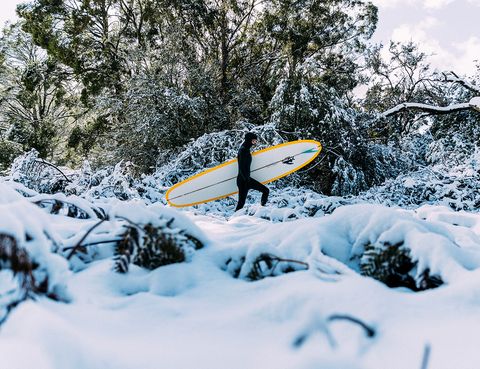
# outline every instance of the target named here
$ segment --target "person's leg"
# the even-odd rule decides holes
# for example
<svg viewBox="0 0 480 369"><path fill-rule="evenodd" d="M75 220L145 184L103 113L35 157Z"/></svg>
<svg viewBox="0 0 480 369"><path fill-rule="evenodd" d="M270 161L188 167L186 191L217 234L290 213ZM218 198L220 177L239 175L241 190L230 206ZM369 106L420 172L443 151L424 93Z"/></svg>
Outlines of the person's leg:
<svg viewBox="0 0 480 369"><path fill-rule="evenodd" d="M249 183L249 188L259 191L262 193L261 201L261 205L264 206L265 206L266 202L267 202L269 193L269 189L264 185L257 181L252 178L250 178Z"/></svg>
<svg viewBox="0 0 480 369"><path fill-rule="evenodd" d="M239 189L239 194L237 206L235 210L236 211L237 211L243 208L246 201L247 196L248 192L248 184L244 183L241 181L237 181L237 185Z"/></svg>

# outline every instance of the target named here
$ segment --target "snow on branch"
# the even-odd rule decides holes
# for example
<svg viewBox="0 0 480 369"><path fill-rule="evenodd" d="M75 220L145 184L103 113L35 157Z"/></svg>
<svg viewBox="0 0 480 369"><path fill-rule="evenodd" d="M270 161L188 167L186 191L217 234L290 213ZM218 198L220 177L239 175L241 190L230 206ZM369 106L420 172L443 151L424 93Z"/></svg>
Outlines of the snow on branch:
<svg viewBox="0 0 480 369"><path fill-rule="evenodd" d="M402 103L382 113L383 117L388 117L399 113L408 110L418 110L429 113L434 114L448 114L457 111L465 110L470 109L470 105L467 103L458 104L450 105L446 107L439 107L431 105L420 103Z"/></svg>
<svg viewBox="0 0 480 369"><path fill-rule="evenodd" d="M469 82L464 79L459 77L457 74L452 71L451 71L447 74L448 73L443 73L446 82L449 82L458 83L468 89L476 93L480 94L480 86L477 86Z"/></svg>
<svg viewBox="0 0 480 369"><path fill-rule="evenodd" d="M459 111L467 110L472 109L480 111L480 97L474 97L467 103L462 103L449 105L445 107L429 105L430 104L416 103L403 103L399 104L392 108L382 113L382 117L388 117L399 113L405 111L412 110L416 110L428 113L433 115L448 114Z"/></svg>
<svg viewBox="0 0 480 369"><path fill-rule="evenodd" d="M446 82L458 83L469 90L478 94L479 96L474 97L467 103L452 104L445 107L441 107L420 103L405 102L397 105L381 114L384 117L388 117L404 111L415 110L423 112L432 115L449 114L454 112L472 109L480 112L480 86L477 86L460 77L455 72L451 71L448 73L443 73Z"/></svg>

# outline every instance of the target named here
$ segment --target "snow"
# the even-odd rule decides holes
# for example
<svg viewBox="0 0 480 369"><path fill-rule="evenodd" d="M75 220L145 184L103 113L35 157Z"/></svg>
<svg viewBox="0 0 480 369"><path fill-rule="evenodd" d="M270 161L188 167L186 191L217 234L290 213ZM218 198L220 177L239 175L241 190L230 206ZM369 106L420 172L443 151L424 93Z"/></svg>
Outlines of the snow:
<svg viewBox="0 0 480 369"><path fill-rule="evenodd" d="M480 111L480 96L475 96L477 97L474 97L470 100L469 105L475 109L475 110Z"/></svg>
<svg viewBox="0 0 480 369"><path fill-rule="evenodd" d="M70 196L56 198L88 209L101 207L108 219L86 237L85 242L112 239L124 225L123 217L137 223L160 223L174 217L173 228L185 230L202 241L204 248L195 251L187 261L163 266L150 271L132 264L127 274L114 273L111 244L98 245L78 269L73 258L69 262L54 250L74 246L99 218L71 218L65 214L49 214L49 209L36 207L30 198L19 197L11 186L1 184L1 232L15 236L45 268L54 285L61 285L70 299L66 302L55 301L43 296L27 300L11 310L0 330L0 368L80 369L181 368L333 368L420 368L427 347L430 351L428 368L473 368L480 360L476 343L480 338L475 322L480 320L480 215L441 206L427 205L408 210L370 204L338 205L333 212L306 217L292 207L271 209L252 205L244 211L220 217L193 209L180 211L160 204L147 205L139 200L120 201L116 199L102 200L93 203ZM360 273L367 245L379 246L401 244L409 250L416 266L410 273L416 281L426 269L445 283L439 287L418 293L404 287L393 288ZM283 259L272 269L263 265L260 269L265 277L252 282L249 277L259 257L267 254ZM6 289L13 277L3 270L0 279ZM370 337L365 328L344 316L358 320L374 331ZM34 238L27 243L26 232ZM288 265L294 272L285 273ZM308 264L308 268L294 261Z"/></svg>
<svg viewBox="0 0 480 369"><path fill-rule="evenodd" d="M420 103L402 103L394 107L387 110L380 115L387 117L397 113L403 110L410 109L417 109L431 111L445 112L449 112L457 110L463 110L476 105L472 105L472 101L469 103L464 103L452 104L448 106L436 106Z"/></svg>

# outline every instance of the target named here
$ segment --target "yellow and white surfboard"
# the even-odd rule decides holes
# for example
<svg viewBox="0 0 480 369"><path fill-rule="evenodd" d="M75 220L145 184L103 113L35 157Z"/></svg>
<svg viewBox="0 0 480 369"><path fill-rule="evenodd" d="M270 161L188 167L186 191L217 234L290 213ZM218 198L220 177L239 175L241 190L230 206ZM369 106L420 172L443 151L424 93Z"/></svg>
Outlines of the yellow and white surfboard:
<svg viewBox="0 0 480 369"><path fill-rule="evenodd" d="M166 193L166 199L169 204L176 207L186 207L219 199L238 193L236 182L238 171L237 159L233 159L215 167L208 169L172 186ZM312 140L299 140L281 144L257 151L252 153L251 177L264 184L286 176L298 170L313 161L320 153L322 146L319 142Z"/></svg>

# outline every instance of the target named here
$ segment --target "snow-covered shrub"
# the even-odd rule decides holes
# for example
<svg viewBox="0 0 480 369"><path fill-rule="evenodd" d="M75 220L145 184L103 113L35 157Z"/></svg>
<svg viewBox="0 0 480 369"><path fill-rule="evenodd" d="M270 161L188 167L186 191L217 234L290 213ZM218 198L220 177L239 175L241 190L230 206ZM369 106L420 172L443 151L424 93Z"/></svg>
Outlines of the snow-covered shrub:
<svg viewBox="0 0 480 369"><path fill-rule="evenodd" d="M355 195L373 186L382 183L385 179L394 177L403 172L417 168L419 150L411 150L408 140L404 143L393 145L387 139L376 142L375 131L378 125L383 124L379 116L360 112L352 108L350 103L333 89L321 84L303 84L296 86L284 81L280 83L271 102L272 115L271 121L280 132L285 132L290 139L310 138L320 141L324 147L321 156L321 165L313 166L307 173L300 177L300 184L321 193L339 196Z"/></svg>
<svg viewBox="0 0 480 369"><path fill-rule="evenodd" d="M21 145L15 142L7 140L0 138L0 171L4 171L10 167L14 159L20 155L23 151Z"/></svg>
<svg viewBox="0 0 480 369"><path fill-rule="evenodd" d="M351 163L347 162L343 157L339 157L335 162L332 171L333 175L335 176L335 180L332 186L331 193L335 195L350 194L355 194L363 190L367 189L367 185L365 180L365 176L362 170L354 167Z"/></svg>
<svg viewBox="0 0 480 369"><path fill-rule="evenodd" d="M167 264L186 261L190 261L194 252L204 246L207 240L202 231L179 211L171 209L159 204L147 206L139 202L126 203L120 202L111 209L108 215L111 221L120 222L120 227L115 227L114 236L109 239L117 239L114 250L115 270L122 273L127 273L131 263L151 270Z"/></svg>
<svg viewBox="0 0 480 369"><path fill-rule="evenodd" d="M1 221L0 226L0 322L4 321L10 310L26 299L34 299L36 295L45 295L56 300L67 301L68 297L65 291L65 278L68 274L68 265L65 259L53 252L57 250L59 241L58 237L51 229L44 213L40 209L24 200L20 199L0 204ZM13 191L2 185L1 190L7 192ZM10 197L13 200L14 194Z"/></svg>
<svg viewBox="0 0 480 369"><path fill-rule="evenodd" d="M250 192L245 206L240 214L246 214L251 216L268 220L272 222L281 222L310 217L320 217L331 213L336 209L341 206L363 202L362 200L354 197L339 197L322 195L306 188L289 186L288 181L279 180L266 186L270 188L270 194L266 206L259 206L260 198L260 193L255 191ZM218 200L204 204L195 205L193 208L195 213L199 214L224 218L229 216L234 213L236 202L236 198L232 196L224 199Z"/></svg>
<svg viewBox="0 0 480 369"><path fill-rule="evenodd" d="M88 160L84 160L80 169L72 176L71 181L65 188L65 195L79 195L83 194L87 191L93 186L99 185L102 179L107 175L105 170L101 170L94 173Z"/></svg>
<svg viewBox="0 0 480 369"><path fill-rule="evenodd" d="M478 149L476 143L466 140L462 133L456 133L451 136L432 141L427 147L426 158L429 165L444 164L451 166L456 166L460 165L469 159Z"/></svg>
<svg viewBox="0 0 480 369"><path fill-rule="evenodd" d="M289 133L289 139L314 139L320 141L325 149L322 155L325 159L322 166L308 172L307 178L301 183L320 192L330 194L336 177L332 171L336 161L340 156L346 162L350 163L355 155L355 151L362 134L356 123L356 112L348 106L347 102L339 96L335 90L322 84L295 83L285 80L279 84L270 103L270 108L273 112L270 120L279 130Z"/></svg>
<svg viewBox="0 0 480 369"><path fill-rule="evenodd" d="M299 270L307 270L309 267L307 263L300 261L289 259L284 259L269 253L265 253L258 256L253 262L250 269L246 274L246 279L253 281L259 280L271 276L275 276Z"/></svg>
<svg viewBox="0 0 480 369"><path fill-rule="evenodd" d="M18 157L14 160L10 169L10 178L14 181L18 182L31 189L41 193L54 193L63 191L69 180L68 178L59 168L52 164L47 162L39 157L39 153L34 149Z"/></svg>
<svg viewBox="0 0 480 369"><path fill-rule="evenodd" d="M368 202L376 202L390 206L410 208L414 208L424 204L439 204L451 207L452 209L459 210L477 211L480 206L480 194L479 190L480 176L480 154L476 152L456 165L455 157L445 163L424 167L416 171L401 175L394 179L386 181L382 186L373 187L358 197Z"/></svg>
<svg viewBox="0 0 480 369"><path fill-rule="evenodd" d="M164 195L167 188L161 185L157 175L143 175L135 177L132 162L121 162L114 166L102 168L96 171L92 169L88 161L84 161L83 166L78 170L65 169L61 172L53 166L38 158L38 152L32 151L27 154L16 159L9 176L2 178L2 181L27 197L41 194L52 194L61 191L71 199L77 196L92 202L102 198L117 198L123 200L137 199L142 198L148 203L165 202ZM47 205L53 212L60 206L64 208L69 207L64 198L50 197L42 199L43 205ZM57 199L65 204L47 204L48 202L54 203ZM70 206L70 213L73 214L76 210Z"/></svg>
<svg viewBox="0 0 480 369"><path fill-rule="evenodd" d="M431 276L428 268L420 273L416 272L417 263L412 260L408 247L405 246L403 242L396 244L391 244L388 242L382 242L375 244L369 244L365 246L365 250L360 260L360 269L362 274L376 279L384 283L390 287L406 287L418 291L437 287L444 282L437 276Z"/></svg>
<svg viewBox="0 0 480 369"><path fill-rule="evenodd" d="M116 160L129 160L140 166L144 172L155 166L158 157L162 151L185 145L191 137L197 137L208 130L208 108L207 103L202 97L191 96L179 87L170 86L152 71L139 74L133 77L125 87L123 95L101 99L100 103L115 116L122 117L115 124L118 128L111 133L113 146L110 148Z"/></svg>
<svg viewBox="0 0 480 369"><path fill-rule="evenodd" d="M173 222L173 218L169 220L161 218L154 224L150 223L143 225L125 225L125 231L120 237L122 238L116 243L114 256L115 264L114 268L117 272L124 273L128 272L130 262L131 263L150 270L169 264L189 261L194 251L203 247L203 243L183 230L171 226Z"/></svg>
<svg viewBox="0 0 480 369"><path fill-rule="evenodd" d="M129 200L142 198L148 203L162 202L165 203L164 195L167 189L160 184L160 180L156 174L150 175L143 174L137 178L135 175L134 165L130 162L121 162L114 166L107 167L94 171L91 167L89 162L85 161L81 169L71 176L71 181L66 187L64 192L68 195L76 195L84 198L94 203L97 199L116 198L122 200Z"/></svg>
<svg viewBox="0 0 480 369"><path fill-rule="evenodd" d="M113 167L108 167L98 171L90 175L90 185L88 187L83 184L88 180L88 172L84 172L84 176L80 177L80 184L84 186L85 190L83 196L89 199L108 198L117 198L121 200L127 200L140 197L134 187L135 180L131 170L132 163L128 162L124 163L120 162ZM77 186L77 190L83 188Z"/></svg>
<svg viewBox="0 0 480 369"><path fill-rule="evenodd" d="M270 253L261 253L252 260L251 260L244 255L228 258L222 268L235 278L239 278L251 281L257 281L267 277L271 277L278 276L283 274L301 270L309 270L309 264L300 260L288 259L280 257Z"/></svg>
<svg viewBox="0 0 480 369"><path fill-rule="evenodd" d="M171 160L161 159L165 164L158 168L155 176L160 180L163 185L170 186L188 177L205 169L213 167L222 163L228 160L236 158L238 150L244 139L245 133L249 131L256 133L259 139L259 143L255 150L260 149L283 142L282 138L278 133L274 125L269 124L261 126L255 127L251 125L240 124L237 129L205 134L185 146L177 156Z"/></svg>

